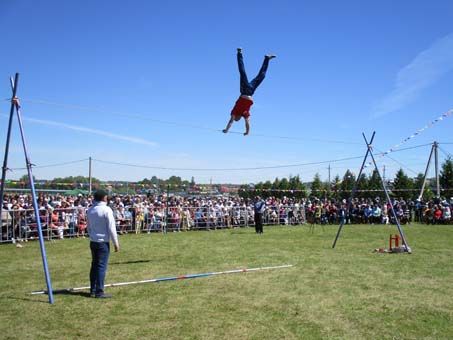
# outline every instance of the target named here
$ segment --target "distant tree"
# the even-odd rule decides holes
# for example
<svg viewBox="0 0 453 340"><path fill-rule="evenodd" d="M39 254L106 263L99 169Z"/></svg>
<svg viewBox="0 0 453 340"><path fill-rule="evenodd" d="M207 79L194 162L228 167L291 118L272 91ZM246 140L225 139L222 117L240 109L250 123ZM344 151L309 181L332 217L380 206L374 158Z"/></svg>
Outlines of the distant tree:
<svg viewBox="0 0 453 340"><path fill-rule="evenodd" d="M293 194L292 195L297 198L303 198L307 196L306 188L305 186L300 179L299 175L293 177L291 176L290 175L289 184L290 189L291 189L295 190Z"/></svg>
<svg viewBox="0 0 453 340"><path fill-rule="evenodd" d="M413 187L413 182L404 172L402 168L400 168L396 174L395 177L393 185L394 193L395 197L400 197L406 200L410 199L412 196L412 192L406 189L412 189Z"/></svg>
<svg viewBox="0 0 453 340"><path fill-rule="evenodd" d="M22 182L28 183L27 184L28 186L29 180L29 176L27 175L22 175L24 176L20 177L19 181ZM33 175L33 180L36 181L35 175L34 177Z"/></svg>
<svg viewBox="0 0 453 340"><path fill-rule="evenodd" d="M253 197L254 193L255 192L251 191L249 185L241 185L238 192L238 195L243 198L249 198Z"/></svg>
<svg viewBox="0 0 453 340"><path fill-rule="evenodd" d="M453 196L453 162L451 158L452 157L448 157L442 165L441 168L439 179L440 184L442 188L443 190L444 188L443 194L444 196L451 197Z"/></svg>
<svg viewBox="0 0 453 340"><path fill-rule="evenodd" d="M279 184L279 188L278 189L282 190L286 190L290 189L289 182L287 178L282 178Z"/></svg>
<svg viewBox="0 0 453 340"><path fill-rule="evenodd" d="M280 187L280 181L278 177L276 178L275 179L272 185L272 189L279 189Z"/></svg>
<svg viewBox="0 0 453 340"><path fill-rule="evenodd" d="M368 188L370 191L370 195L374 198L379 197L382 201L382 198L383 200L385 195L383 191L381 178L378 171L375 168L368 180Z"/></svg>
<svg viewBox="0 0 453 340"><path fill-rule="evenodd" d="M412 197L415 199L418 199L420 194L421 189L423 185L424 179L424 174L420 173L413 179L413 189L414 189ZM425 186L425 190L424 190L426 193L427 186ZM423 198L425 193L422 194Z"/></svg>
<svg viewBox="0 0 453 340"><path fill-rule="evenodd" d="M340 196L341 184L341 180L338 174L334 177L334 178L332 182L330 184L331 194L331 198L338 200L342 197Z"/></svg>
<svg viewBox="0 0 453 340"><path fill-rule="evenodd" d="M368 178L366 174L362 173L359 179L358 178L357 189L358 190L356 196L356 197L365 198L370 197L370 192L366 191L369 189L368 184Z"/></svg>
<svg viewBox="0 0 453 340"><path fill-rule="evenodd" d="M152 183L150 179L144 178L144 179L136 183L139 184L148 185L152 184Z"/></svg>
<svg viewBox="0 0 453 340"><path fill-rule="evenodd" d="M269 180L262 184L263 189L267 189L267 190L272 188L272 184Z"/></svg>
<svg viewBox="0 0 453 340"><path fill-rule="evenodd" d="M324 189L322 181L321 181L319 173L316 173L311 184L311 190L310 197L313 197L320 198L324 195L323 190Z"/></svg>
<svg viewBox="0 0 453 340"><path fill-rule="evenodd" d="M353 187L354 187L356 180L355 175L348 169L345 173L343 177L343 179L341 183L341 195L340 195L342 199L346 199L350 197L351 197Z"/></svg>
<svg viewBox="0 0 453 340"><path fill-rule="evenodd" d="M268 196L283 197L283 194L277 190L281 189L280 188L280 179L277 177L272 183L271 189L275 190L276 191L271 191Z"/></svg>
<svg viewBox="0 0 453 340"><path fill-rule="evenodd" d="M264 189L264 184L263 182L259 182L255 184L254 183L254 187L252 191L253 191L255 195L259 195L265 197L267 195L263 189Z"/></svg>
<svg viewBox="0 0 453 340"><path fill-rule="evenodd" d="M368 188L371 190L377 190L382 189L382 184L381 179L379 173L376 169L374 169L368 181Z"/></svg>

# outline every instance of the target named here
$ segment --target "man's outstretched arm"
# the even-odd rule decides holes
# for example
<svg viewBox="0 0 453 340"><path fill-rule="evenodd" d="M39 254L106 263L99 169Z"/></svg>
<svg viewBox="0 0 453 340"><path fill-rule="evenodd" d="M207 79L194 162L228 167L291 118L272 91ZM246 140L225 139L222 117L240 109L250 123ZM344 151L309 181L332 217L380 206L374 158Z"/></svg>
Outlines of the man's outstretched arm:
<svg viewBox="0 0 453 340"><path fill-rule="evenodd" d="M245 126L246 132L245 130L244 136L245 136L249 134L250 126L250 118L248 117L243 119L245 120Z"/></svg>
<svg viewBox="0 0 453 340"><path fill-rule="evenodd" d="M222 129L223 133L227 133L229 129L230 129L232 125L234 120L233 116L232 115L228 123L227 124L226 128L223 131Z"/></svg>

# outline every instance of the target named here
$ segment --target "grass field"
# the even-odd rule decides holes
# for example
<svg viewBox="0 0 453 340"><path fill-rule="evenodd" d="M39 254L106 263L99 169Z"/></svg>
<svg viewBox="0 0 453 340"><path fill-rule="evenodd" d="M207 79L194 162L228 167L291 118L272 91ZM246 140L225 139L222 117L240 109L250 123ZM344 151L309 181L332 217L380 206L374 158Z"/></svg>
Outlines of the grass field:
<svg viewBox="0 0 453 340"><path fill-rule="evenodd" d="M8 245L0 245L0 339L46 338L59 339L85 338L150 339L318 339L323 338L370 339L392 338L407 339L453 339L453 226L405 226L406 237L413 250L413 254L374 254L372 249L387 246L389 233L396 233L396 227L380 226L346 226L335 250L330 248L338 226L317 227L313 235L306 226L290 227L266 227L264 235L256 235L252 228L214 231L160 234L127 235L120 237L121 253L111 253L107 283L243 268L292 264L292 268L111 288L106 291L114 295L112 299L92 299L81 293L55 295L55 305L48 305L46 295L30 296L31 291L46 288L38 242L28 242L23 249ZM46 244L54 289L87 285L90 262L88 239L67 239Z"/></svg>

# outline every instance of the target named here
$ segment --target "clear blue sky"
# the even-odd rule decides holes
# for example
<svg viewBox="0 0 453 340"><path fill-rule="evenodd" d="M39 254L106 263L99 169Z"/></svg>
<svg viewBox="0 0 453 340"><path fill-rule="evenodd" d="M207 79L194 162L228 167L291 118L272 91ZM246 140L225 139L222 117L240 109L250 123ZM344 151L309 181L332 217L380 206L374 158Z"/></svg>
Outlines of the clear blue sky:
<svg viewBox="0 0 453 340"><path fill-rule="evenodd" d="M31 158L36 165L45 165L93 157L99 160L153 166L188 168L222 168L255 167L314 162L364 155L365 150L361 134L376 131L375 148L385 151L453 107L453 2L448 0L426 1L272 1L87 1L47 1L17 0L0 2L0 29L2 36L0 71L0 138L3 158L9 102L4 100L10 96L9 77L18 71L21 75L19 93ZM165 178L172 175L203 182L247 183L299 174L303 180L310 181L317 171L323 180L327 179L327 164L254 171L180 171L143 169L93 162L93 176L105 180L138 180L155 175ZM271 62L267 77L254 95L251 136L215 132L225 126L239 90L235 51L238 46L243 47L246 66L250 78L258 71L264 54L271 52L279 56ZM403 145L407 147L433 142L452 142L453 117L449 117ZM423 171L430 152L429 146L391 155L394 159L403 164L408 175ZM35 168L36 178L88 175L88 163L84 162L60 167ZM23 167L24 163L17 126L15 125L9 163L10 168ZM357 173L362 159L345 162L332 163L332 177L338 173L341 177L347 168ZM379 166L386 166L387 176L392 176L401 165L388 158L379 158ZM300 137L297 141L255 135ZM8 174L9 179L18 178L25 172L18 170ZM233 126L234 131L241 132L244 128L242 121ZM213 130L184 127L184 124L207 127ZM443 150L453 153L453 145L445 144ZM182 126L160 123L155 120L177 122ZM333 143L329 141L353 142L358 144Z"/></svg>

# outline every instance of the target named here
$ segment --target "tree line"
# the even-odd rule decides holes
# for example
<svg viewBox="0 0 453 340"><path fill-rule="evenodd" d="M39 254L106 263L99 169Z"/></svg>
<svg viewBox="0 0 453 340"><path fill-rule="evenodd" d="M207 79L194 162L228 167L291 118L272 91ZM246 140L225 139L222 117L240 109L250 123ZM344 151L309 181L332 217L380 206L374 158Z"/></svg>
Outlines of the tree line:
<svg viewBox="0 0 453 340"><path fill-rule="evenodd" d="M282 198L282 197L309 198L347 199L351 194L355 183L357 182L355 197L362 198L377 198L384 199L385 194L382 190L382 180L376 168L370 175L362 174L358 180L353 172L348 169L341 178L338 174L331 182L322 181L319 172L315 174L311 183L303 183L298 176L289 176L289 178L277 178L273 181L259 182L252 186L245 185L241 186L240 194L242 197L249 198L258 195L265 197L272 196ZM407 200L412 199L414 200L418 198L424 181L424 174L420 173L416 176L412 178L407 175L401 167L395 175L393 180L385 179L385 185L390 191L391 196ZM442 197L453 197L453 161L449 156L442 165L439 174L439 181ZM428 200L432 198L436 195L436 180L430 177L426 182L425 189L423 193L423 199Z"/></svg>

